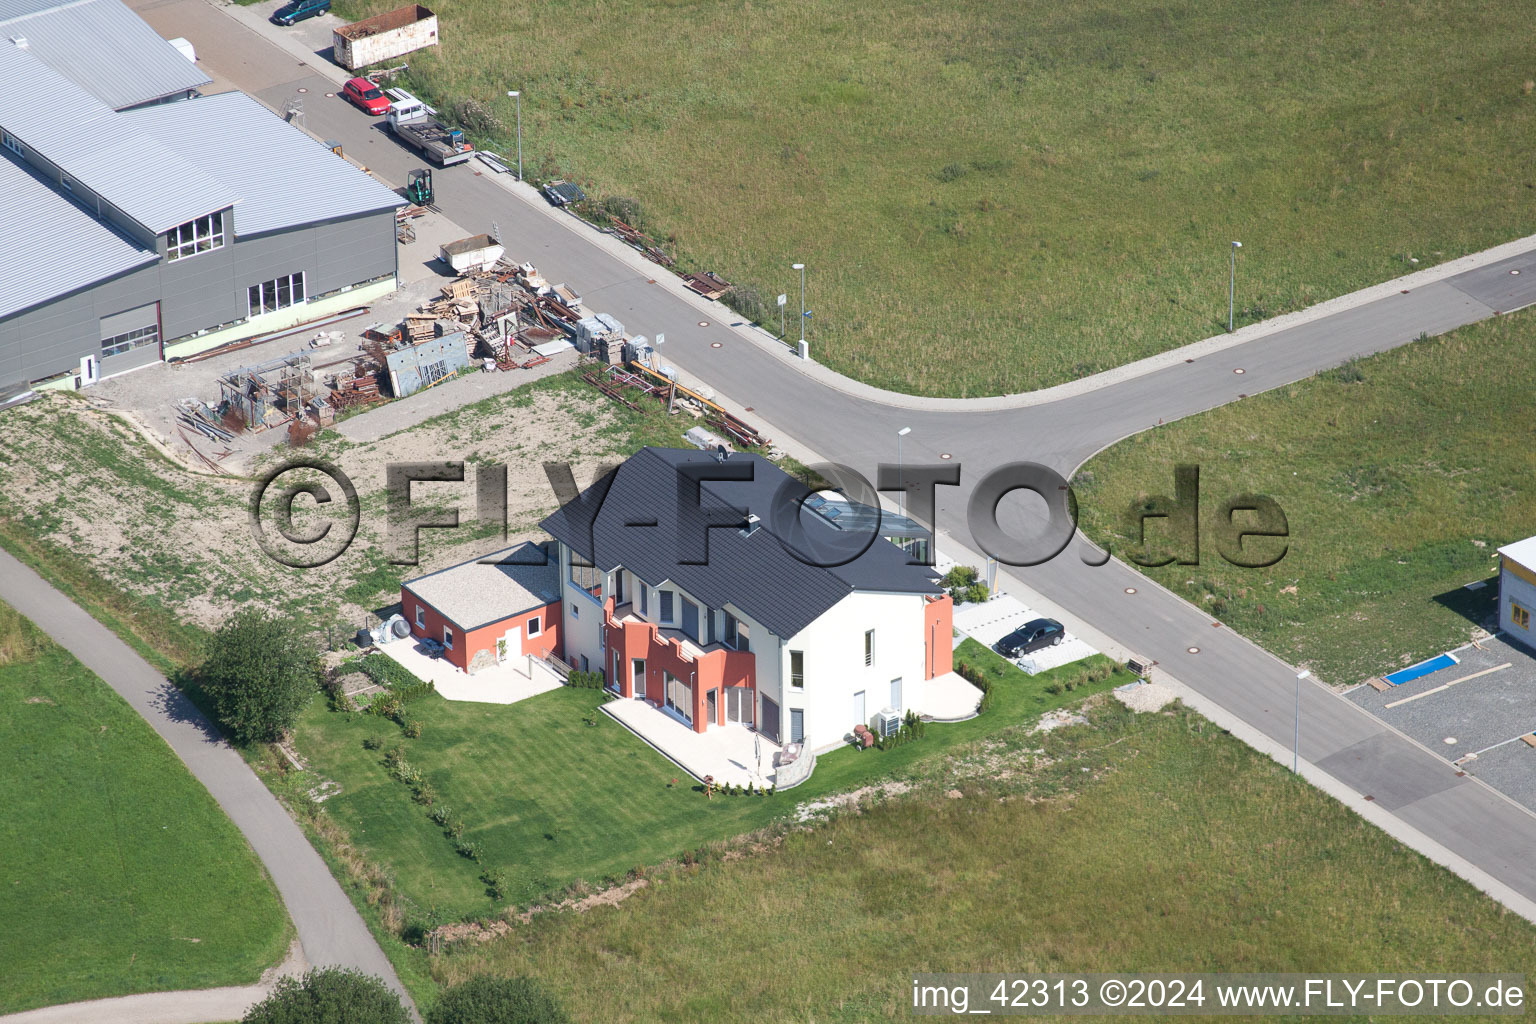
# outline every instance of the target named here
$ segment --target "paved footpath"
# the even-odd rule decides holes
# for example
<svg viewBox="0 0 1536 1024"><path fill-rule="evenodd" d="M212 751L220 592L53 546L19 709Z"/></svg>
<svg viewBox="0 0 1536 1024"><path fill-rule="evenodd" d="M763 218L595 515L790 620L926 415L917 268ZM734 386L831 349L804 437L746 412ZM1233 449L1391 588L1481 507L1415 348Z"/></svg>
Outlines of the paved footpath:
<svg viewBox="0 0 1536 1024"><path fill-rule="evenodd" d="M404 998L409 999L386 956L318 853L274 796L189 699L123 641L9 553L0 550L0 599L15 608L111 686L155 729L236 824L267 869L295 925L304 958L310 965L351 967L382 978ZM200 1022L237 1019L262 991L259 986L145 995L68 1005L3 1017L0 1022L97 1023L124 1021Z"/></svg>

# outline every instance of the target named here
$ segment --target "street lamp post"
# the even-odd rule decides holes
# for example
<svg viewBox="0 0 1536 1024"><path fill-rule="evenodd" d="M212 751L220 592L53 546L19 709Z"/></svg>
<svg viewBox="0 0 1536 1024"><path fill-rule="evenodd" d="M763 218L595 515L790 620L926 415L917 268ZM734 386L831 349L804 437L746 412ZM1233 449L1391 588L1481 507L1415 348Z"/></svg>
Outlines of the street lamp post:
<svg viewBox="0 0 1536 1024"><path fill-rule="evenodd" d="M511 90L506 94L516 101L516 126L518 181L523 182L521 125L520 104L520 90Z"/></svg>
<svg viewBox="0 0 1536 1024"><path fill-rule="evenodd" d="M1235 240L1231 242L1230 255L1229 288L1229 322L1228 329L1230 334L1234 327L1235 303L1235 255L1237 250L1242 247L1241 242Z"/></svg>
<svg viewBox="0 0 1536 1024"><path fill-rule="evenodd" d="M805 273L806 265L802 263L794 263L791 268L800 271L800 324L799 353L803 358L806 353L805 328Z"/></svg>
<svg viewBox="0 0 1536 1024"><path fill-rule="evenodd" d="M1299 772L1299 699L1302 680L1310 677L1310 670L1303 670L1296 675L1296 681L1294 715L1293 760L1293 774Z"/></svg>
<svg viewBox="0 0 1536 1024"><path fill-rule="evenodd" d="M902 438L911 432L911 427L904 427L897 431L897 468L898 502L899 514L904 515L904 489L902 477Z"/></svg>

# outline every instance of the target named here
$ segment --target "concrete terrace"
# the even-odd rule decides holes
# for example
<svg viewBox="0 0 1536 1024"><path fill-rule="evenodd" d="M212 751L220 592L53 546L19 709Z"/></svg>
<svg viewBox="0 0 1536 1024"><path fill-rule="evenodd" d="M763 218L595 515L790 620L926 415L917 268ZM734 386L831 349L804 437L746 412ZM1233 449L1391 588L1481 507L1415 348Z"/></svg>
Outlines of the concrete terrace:
<svg viewBox="0 0 1536 1024"><path fill-rule="evenodd" d="M378 646L379 650L421 679L432 682L437 692L446 699L482 703L511 704L563 686L563 680L554 670L533 656L519 656L469 675L442 658L431 657L418 639L398 639Z"/></svg>

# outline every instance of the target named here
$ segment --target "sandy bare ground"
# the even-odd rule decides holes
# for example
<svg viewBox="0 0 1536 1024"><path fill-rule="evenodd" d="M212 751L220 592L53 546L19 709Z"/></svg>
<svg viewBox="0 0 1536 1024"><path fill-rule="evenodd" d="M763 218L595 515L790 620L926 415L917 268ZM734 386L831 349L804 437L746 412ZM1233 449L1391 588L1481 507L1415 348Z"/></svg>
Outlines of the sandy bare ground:
<svg viewBox="0 0 1536 1024"><path fill-rule="evenodd" d="M330 433L298 452L283 446L252 457L223 476L178 460L177 443L114 408L70 394L54 394L0 414L6 445L0 449L0 514L25 524L32 533L89 561L96 570L126 591L151 597L207 626L240 605L253 604L309 616L318 629L331 622L356 628L371 609L395 599L399 581L503 547L499 534L476 524L474 472L479 464L507 464L509 540L541 537L536 523L556 505L541 464L546 460L570 461L584 486L597 464L612 457L614 439L601 433L612 417L601 397L526 388L498 395L373 441L354 442ZM256 487L254 476L299 455L320 457L337 465L353 483L359 496L359 528L355 541L330 564L305 570L273 562L255 543L248 510ZM422 530L419 566L391 566L386 559L385 464L443 459L466 461L465 482L415 484L412 500L431 510L458 506L462 525L458 531ZM322 508L303 495L295 501L295 526L306 531L331 521L334 537L342 536L347 520L339 487L315 476L337 499ZM306 477L306 471L289 471L279 483ZM274 539L276 520L269 513L262 518ZM301 549L306 556L326 546Z"/></svg>

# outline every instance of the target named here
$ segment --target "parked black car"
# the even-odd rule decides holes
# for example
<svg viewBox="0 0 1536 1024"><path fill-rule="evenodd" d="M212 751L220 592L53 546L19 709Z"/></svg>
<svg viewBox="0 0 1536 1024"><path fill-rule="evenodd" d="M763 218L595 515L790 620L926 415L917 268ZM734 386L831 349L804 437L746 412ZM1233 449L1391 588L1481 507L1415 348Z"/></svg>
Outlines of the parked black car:
<svg viewBox="0 0 1536 1024"><path fill-rule="evenodd" d="M1038 650L1044 647L1060 644L1064 639L1065 631L1061 623L1050 618L1038 618L1027 622L1010 633L994 645L996 652L1008 658L1012 658Z"/></svg>
<svg viewBox="0 0 1536 1024"><path fill-rule="evenodd" d="M290 0L290 2L277 9L269 19L273 23L282 26L290 26L300 21L327 13L331 8L331 0Z"/></svg>

